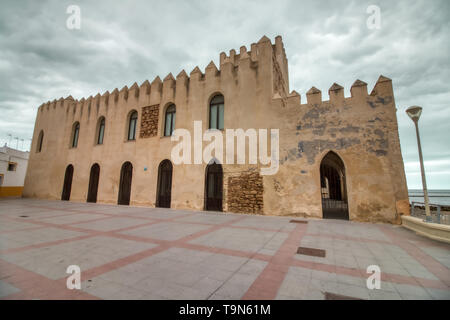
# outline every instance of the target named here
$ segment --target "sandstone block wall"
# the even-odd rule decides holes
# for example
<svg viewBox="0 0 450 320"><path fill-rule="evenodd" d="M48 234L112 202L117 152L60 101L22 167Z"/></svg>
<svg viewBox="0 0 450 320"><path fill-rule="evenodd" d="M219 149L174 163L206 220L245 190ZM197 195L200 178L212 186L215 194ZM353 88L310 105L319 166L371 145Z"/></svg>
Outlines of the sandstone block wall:
<svg viewBox="0 0 450 320"><path fill-rule="evenodd" d="M264 187L263 186L263 177L257 172L252 172L248 173L241 173L235 176L228 176L227 197L227 201L228 211L233 212L255 214L263 214L264 203L263 198Z"/></svg>
<svg viewBox="0 0 450 320"><path fill-rule="evenodd" d="M158 133L158 127L159 109L159 105L156 105L152 106L147 106L142 108L141 127L140 134L140 138L147 138L156 136Z"/></svg>
<svg viewBox="0 0 450 320"><path fill-rule="evenodd" d="M323 101L321 91L313 87L306 94L306 104L296 91L289 92L288 65L281 37L276 37L274 45L266 36L257 43L253 43L249 52L244 45L239 52L221 53L219 69L212 61L203 72L197 66L189 75L183 70L174 78L171 73L162 81L158 75L152 82L146 81L139 86L135 84L80 100L69 97L42 104L38 109L23 196L50 199L61 199L65 170L70 163L74 168L71 201L86 202L91 166L96 163L100 166L98 203L117 203L121 165L128 160L134 166L131 190L131 205L154 206L157 195L158 167L161 162L171 158L171 150L177 143L162 134L165 108L171 104L176 104L176 119L175 128L186 129L194 136L194 121L203 121L203 131L208 129L210 100L217 94L223 95L225 100L224 129L280 129L279 170L275 175L262 177L256 172L237 165L224 164L223 211L312 217L319 218L323 216L320 181L320 165L323 158L330 151L335 152L345 165L346 186L350 220L389 222L398 221L400 215L409 213L409 202L398 133L394 92L391 79L380 77L369 95L366 82L356 81L351 88L351 97L344 97L344 89L335 83L328 91L329 100ZM171 207L177 209L205 210L205 173L207 162L200 165L173 165ZM127 116L134 110L138 112L137 140L127 141ZM102 116L106 120L104 145L95 145L96 125ZM77 149L69 147L74 122L81 123ZM45 136L41 152L35 152L41 130Z"/></svg>

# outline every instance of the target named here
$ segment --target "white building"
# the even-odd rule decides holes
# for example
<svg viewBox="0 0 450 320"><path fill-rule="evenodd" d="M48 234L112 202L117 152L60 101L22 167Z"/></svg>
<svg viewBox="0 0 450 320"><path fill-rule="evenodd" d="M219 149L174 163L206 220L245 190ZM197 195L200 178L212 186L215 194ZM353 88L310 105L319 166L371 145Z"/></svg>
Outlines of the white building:
<svg viewBox="0 0 450 320"><path fill-rule="evenodd" d="M26 152L10 148L6 145L0 148L0 197L21 196L22 194L27 167L28 164L29 152Z"/></svg>

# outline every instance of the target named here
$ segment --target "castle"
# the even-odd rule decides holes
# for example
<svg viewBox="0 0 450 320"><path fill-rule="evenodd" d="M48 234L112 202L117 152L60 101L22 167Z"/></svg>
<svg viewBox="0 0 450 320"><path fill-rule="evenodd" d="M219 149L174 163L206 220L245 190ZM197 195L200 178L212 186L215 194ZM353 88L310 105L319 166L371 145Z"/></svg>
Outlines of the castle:
<svg viewBox="0 0 450 320"><path fill-rule="evenodd" d="M297 92L289 90L288 65L282 38L277 36L274 44L265 36L248 50L244 45L237 54L235 50L220 54L220 68L211 62L203 73L197 66L188 76L184 70L174 78L172 74L149 81L76 101L71 96L40 105L37 113L27 174L23 193L25 197L157 207L305 217L348 219L358 221L397 223L400 215L409 213L409 203L403 162L400 147L392 81L381 75L370 94L365 83L357 79L351 87L351 97L344 97L344 88L335 83L328 91L329 100L323 101L321 91L313 87L307 92L305 103ZM229 128L279 129L279 169L274 175L261 175L261 164L225 164L212 158L209 163L175 165L171 159L171 151L176 143L170 138L175 129L182 128L193 133L195 121L202 121L204 130L221 132Z"/></svg>

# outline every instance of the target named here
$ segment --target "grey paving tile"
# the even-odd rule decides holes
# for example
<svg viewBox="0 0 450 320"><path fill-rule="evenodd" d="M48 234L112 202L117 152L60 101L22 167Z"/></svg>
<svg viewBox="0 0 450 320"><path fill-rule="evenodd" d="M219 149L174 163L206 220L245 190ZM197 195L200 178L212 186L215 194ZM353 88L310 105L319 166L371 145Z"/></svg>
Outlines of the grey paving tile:
<svg viewBox="0 0 450 320"><path fill-rule="evenodd" d="M155 247L156 245L106 237L94 237L92 238L59 244L48 247L32 249L24 252L14 253L2 255L2 259L16 264L30 271L43 275L52 279L59 279L67 276L66 270L69 265L77 265L81 268L81 272L116 260L151 248Z"/></svg>
<svg viewBox="0 0 450 320"><path fill-rule="evenodd" d="M325 296L323 292L319 290L311 288L309 288L306 293L303 297L303 300L324 300L325 298Z"/></svg>
<svg viewBox="0 0 450 320"><path fill-rule="evenodd" d="M84 281L81 286L83 291L102 299L110 299L113 295L117 293L124 288L124 286L111 281L108 281L101 278L97 278L90 281Z"/></svg>
<svg viewBox="0 0 450 320"><path fill-rule="evenodd" d="M257 252L266 246L269 241L275 236L275 232L270 231L248 230L229 228L223 228L193 240L190 243L213 247L252 252ZM274 244L271 248L279 247L282 244L278 243L277 245Z"/></svg>
<svg viewBox="0 0 450 320"><path fill-rule="evenodd" d="M219 287L214 293L216 295L224 296L230 299L241 299L242 297L248 290L252 284L256 279L260 273L242 273L236 272Z"/></svg>
<svg viewBox="0 0 450 320"><path fill-rule="evenodd" d="M259 274L267 266L267 262L263 261L255 260L247 260L241 267L238 271L239 273L246 274L252 274L250 275Z"/></svg>
<svg viewBox="0 0 450 320"><path fill-rule="evenodd" d="M362 299L367 300L370 298L369 294L370 290L366 288L359 286L352 285L348 284L340 283L339 282L337 292L334 292L334 293L345 296Z"/></svg>
<svg viewBox="0 0 450 320"><path fill-rule="evenodd" d="M395 291L374 290L373 290L369 291L369 299L372 300L402 300L401 296Z"/></svg>
<svg viewBox="0 0 450 320"><path fill-rule="evenodd" d="M339 283L334 281L315 279L313 277L309 283L309 288L311 289L318 290L322 292L336 292L339 288Z"/></svg>
<svg viewBox="0 0 450 320"><path fill-rule="evenodd" d="M115 300L140 300L145 298L147 294L147 292L128 287L121 287L121 289L110 296L108 299Z"/></svg>
<svg viewBox="0 0 450 320"><path fill-rule="evenodd" d="M124 228L142 225L150 221L140 219L124 218L117 217L119 218L109 218L104 220L100 220L91 222L76 224L72 226L76 227L90 230L101 231L111 231Z"/></svg>
<svg viewBox="0 0 450 320"><path fill-rule="evenodd" d="M280 295L280 294L276 296L275 300L300 300L299 298L295 297L293 297L285 295Z"/></svg>
<svg viewBox="0 0 450 320"><path fill-rule="evenodd" d="M393 284L397 291L403 299L414 299L414 297L417 299L432 299L432 297L428 291L422 287L420 286L416 286L404 284L399 284L395 283Z"/></svg>
<svg viewBox="0 0 450 320"><path fill-rule="evenodd" d="M191 216L180 218L178 221L194 223L204 223L208 224L215 225L228 222L233 220L236 219L236 216L232 214L221 214L211 213L208 213L204 214L195 214Z"/></svg>
<svg viewBox="0 0 450 320"><path fill-rule="evenodd" d="M0 298L5 297L12 294L20 292L20 289L19 289L8 283L2 280L0 280Z"/></svg>
<svg viewBox="0 0 450 320"><path fill-rule="evenodd" d="M433 299L438 300L450 300L450 288L449 290L445 290L430 288L426 288L426 291L430 294Z"/></svg>
<svg viewBox="0 0 450 320"><path fill-rule="evenodd" d="M367 288L367 282L366 284L367 279L366 278L356 277L345 275L339 275L341 274L337 275L337 281L338 283L351 285L363 288Z"/></svg>
<svg viewBox="0 0 450 320"><path fill-rule="evenodd" d="M142 237L147 238L152 238L162 240L172 241L177 240L195 233L209 228L211 227L195 224L191 224L171 222L165 222L152 225L138 228L127 231L121 232L119 233L130 235Z"/></svg>
<svg viewBox="0 0 450 320"><path fill-rule="evenodd" d="M216 248L236 250L273 256L288 237L288 233L275 230L290 231L297 227L289 217L246 216L232 214L212 213L94 204L22 199L4 202L0 199L0 250L23 247L31 244L67 240L58 244L0 255L1 259L51 279L58 279L69 276L65 273L68 264L79 264L82 270L83 290L103 299L227 299L241 299L269 262L213 252ZM305 262L308 268L290 267L276 295L276 299L325 299L324 292L364 299L450 299L450 290L427 288L381 281L381 290L368 290L366 284L366 277L355 277L317 270L317 264L330 266L329 270L336 266L365 270L370 265L378 265L383 273L437 280L436 276L403 249L391 243L377 225L353 222L310 219L304 236L297 245L326 250L326 258L295 255L293 259ZM153 248L158 245L152 243L126 240L105 236L100 236L72 241L74 237L87 234L54 227L45 227L24 232L17 230L35 227L31 222L8 220L5 216L14 217L24 214L32 218L61 225L80 221L77 226L96 231L109 231L127 227L137 227L124 233L138 236L170 241L179 239L240 217L244 219L233 224L236 228L224 227L189 242L211 248L211 252L174 247L102 274L92 279L83 279L83 271ZM450 246L435 244L399 227L385 226L419 248L432 259L448 267L450 263ZM15 293L17 289L0 279L0 296ZM112 215L105 219L84 223L80 222L107 216L100 213ZM151 221L159 221L154 225L143 228L139 225ZM0 270L1 277L10 276L4 272ZM67 215L68 209L78 211ZM176 217L176 221L162 221ZM11 209L5 214L3 208Z"/></svg>
<svg viewBox="0 0 450 320"><path fill-rule="evenodd" d="M85 235L85 233L74 231L68 230L64 230L56 228L50 227L51 228L38 229L34 230L20 231L1 235L1 239L8 239L14 242L20 243L21 247L49 242L57 241L62 240L73 238Z"/></svg>
<svg viewBox="0 0 450 320"><path fill-rule="evenodd" d="M101 218L105 218L105 216L104 215L88 213L87 214L79 213L74 213L66 215L57 217L46 217L42 219L41 220L41 221L50 223L55 224L69 224L77 222L80 222L88 220L92 220Z"/></svg>
<svg viewBox="0 0 450 320"><path fill-rule="evenodd" d="M233 223L234 226L257 228L279 230L285 227L289 227L292 228L296 226L288 222L292 219L291 218L285 217L261 216L249 216L238 222Z"/></svg>
<svg viewBox="0 0 450 320"><path fill-rule="evenodd" d="M277 294L279 295L292 297L298 299L304 299L309 289L310 283L312 281L311 274L311 270L295 267L290 267L287 274L280 287Z"/></svg>

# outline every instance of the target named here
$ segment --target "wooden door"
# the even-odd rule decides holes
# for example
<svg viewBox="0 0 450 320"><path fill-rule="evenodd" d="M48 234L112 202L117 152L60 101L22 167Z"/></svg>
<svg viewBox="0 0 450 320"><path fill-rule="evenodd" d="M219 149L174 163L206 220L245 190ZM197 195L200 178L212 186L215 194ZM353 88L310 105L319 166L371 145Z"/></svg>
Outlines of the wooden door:
<svg viewBox="0 0 450 320"><path fill-rule="evenodd" d="M129 205L130 203L131 189L132 179L133 167L131 163L129 162L125 162L122 167L121 171L120 182L119 190L118 203L120 205Z"/></svg>
<svg viewBox="0 0 450 320"><path fill-rule="evenodd" d="M73 178L73 172L74 170L73 165L68 165L65 172L65 175L61 200L65 201L69 201L70 199L72 182Z"/></svg>
<svg viewBox="0 0 450 320"><path fill-rule="evenodd" d="M87 200L87 202L96 203L97 201L97 197L99 181L100 168L98 164L94 164L91 168L88 193Z"/></svg>
<svg viewBox="0 0 450 320"><path fill-rule="evenodd" d="M206 210L213 211L222 211L223 186L223 171L221 165L214 163L215 164L208 165L206 171L206 186L205 190L206 194Z"/></svg>
<svg viewBox="0 0 450 320"><path fill-rule="evenodd" d="M166 208L170 208L171 204L171 197L172 175L172 165L169 160L165 160L159 165L158 180L158 186L157 207Z"/></svg>

